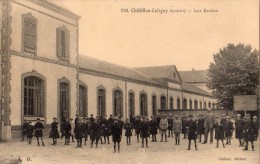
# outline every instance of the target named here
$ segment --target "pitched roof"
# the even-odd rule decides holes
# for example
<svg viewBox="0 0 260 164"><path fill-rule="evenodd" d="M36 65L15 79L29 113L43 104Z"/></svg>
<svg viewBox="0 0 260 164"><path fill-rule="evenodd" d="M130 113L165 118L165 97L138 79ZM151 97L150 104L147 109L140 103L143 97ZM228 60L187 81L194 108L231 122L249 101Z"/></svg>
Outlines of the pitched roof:
<svg viewBox="0 0 260 164"><path fill-rule="evenodd" d="M150 78L159 79L159 78L168 79L176 81L181 82L181 79L178 73L177 69L175 65L168 65L164 66L160 66L146 67L138 67L134 68L134 69Z"/></svg>
<svg viewBox="0 0 260 164"><path fill-rule="evenodd" d="M102 73L112 75L123 78L128 79L136 80L152 84L163 85L149 78L133 69L123 66L111 63L97 59L91 57L79 55L79 67L85 69L99 73Z"/></svg>
<svg viewBox="0 0 260 164"><path fill-rule="evenodd" d="M181 89L186 91L193 92L205 95L212 96L212 94L208 92L197 87L190 84L184 83L181 84Z"/></svg>
<svg viewBox="0 0 260 164"><path fill-rule="evenodd" d="M208 76L207 73L208 75L208 71L206 70L198 70L194 71L179 71L179 73L183 81L183 82L192 83L205 82Z"/></svg>

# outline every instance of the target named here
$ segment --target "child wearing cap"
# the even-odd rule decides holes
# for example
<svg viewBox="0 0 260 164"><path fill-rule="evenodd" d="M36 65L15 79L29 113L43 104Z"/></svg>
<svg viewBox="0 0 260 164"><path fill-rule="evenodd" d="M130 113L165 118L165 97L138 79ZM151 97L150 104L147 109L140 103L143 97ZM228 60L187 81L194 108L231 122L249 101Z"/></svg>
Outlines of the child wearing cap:
<svg viewBox="0 0 260 164"><path fill-rule="evenodd" d="M31 121L28 122L27 132L27 136L29 144L31 144L34 130L34 128Z"/></svg>
<svg viewBox="0 0 260 164"><path fill-rule="evenodd" d="M149 119L144 116L142 122L141 121L140 131L141 131L140 135L142 139L142 146L140 147L144 148L144 139L146 143L146 148L148 148L148 144L149 130L150 128L149 123Z"/></svg>
<svg viewBox="0 0 260 164"><path fill-rule="evenodd" d="M34 135L37 139L38 146L40 146L39 139L40 137L42 144L42 146L46 146L45 145L43 141L43 132L44 126L42 122L41 123L40 118L37 118L37 122L34 126L35 133L34 134Z"/></svg>
<svg viewBox="0 0 260 164"><path fill-rule="evenodd" d="M175 145L180 145L180 134L182 130L182 126L181 119L180 121L178 115L176 115L175 118L173 125L173 128L175 136Z"/></svg>
<svg viewBox="0 0 260 164"><path fill-rule="evenodd" d="M242 143L243 136L243 132L244 122L241 118L241 115L239 114L237 114L237 118L235 122L235 136L239 141L239 147L243 146L243 141Z"/></svg>
<svg viewBox="0 0 260 164"><path fill-rule="evenodd" d="M151 116L150 125L150 133L152 136L152 141L150 142L157 142L157 139L156 138L158 126L155 116Z"/></svg>
<svg viewBox="0 0 260 164"><path fill-rule="evenodd" d="M194 140L195 148L196 151L197 149L198 151L196 142L197 136L197 127L196 123L193 119L193 115L189 115L188 119L189 118L188 122L187 120L188 137L189 142L188 146L188 149L186 150L190 150L191 142L191 140Z"/></svg>
<svg viewBox="0 0 260 164"><path fill-rule="evenodd" d="M216 117L216 123L214 124L215 132L215 139L217 140L217 144L216 148L220 147L219 146L219 140L221 140L223 147L224 149L225 147L223 139L224 141L224 130L223 125L218 117Z"/></svg>
<svg viewBox="0 0 260 164"><path fill-rule="evenodd" d="M63 124L63 127L65 139L65 144L63 145L69 145L69 141L71 134L72 126L71 128L71 123L69 122L69 118L66 118L66 120Z"/></svg>
<svg viewBox="0 0 260 164"><path fill-rule="evenodd" d="M23 134L23 140L22 138L23 142L26 135L27 137L27 133L28 129L27 131L29 124L28 122L25 118L23 125L22 130L23 128L23 132L22 136ZM28 142L28 137L27 140Z"/></svg>
<svg viewBox="0 0 260 164"><path fill-rule="evenodd" d="M125 126L124 124L125 133L127 144L127 145L131 145L131 139L132 133L133 125L131 124L129 119L127 119L126 122Z"/></svg>
<svg viewBox="0 0 260 164"><path fill-rule="evenodd" d="M227 120L226 123L226 127L225 131L226 129L225 133L227 141L226 142L226 146L227 144L231 145L231 139L234 128L233 123L230 118L229 116L226 116Z"/></svg>
<svg viewBox="0 0 260 164"><path fill-rule="evenodd" d="M120 145L122 134L122 129L121 124L120 124L118 119L120 119L116 116L114 119L114 122L112 126L112 132L111 130L112 136L112 137L114 144L114 154L116 151L116 146L117 144L118 152L119 154L120 152Z"/></svg>
<svg viewBox="0 0 260 164"><path fill-rule="evenodd" d="M55 118L54 116L53 121L51 125L51 129L49 137L50 138L54 139L53 140L53 144L51 145L56 145L57 143L57 138L59 138L60 137L58 129L58 125L57 118Z"/></svg>

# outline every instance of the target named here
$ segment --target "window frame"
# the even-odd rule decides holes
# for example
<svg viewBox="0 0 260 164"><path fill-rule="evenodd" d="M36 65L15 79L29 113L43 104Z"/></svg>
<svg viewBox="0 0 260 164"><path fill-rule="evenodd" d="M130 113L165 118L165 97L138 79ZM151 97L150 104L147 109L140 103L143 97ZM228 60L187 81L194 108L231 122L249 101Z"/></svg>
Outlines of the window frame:
<svg viewBox="0 0 260 164"><path fill-rule="evenodd" d="M68 29L64 26L56 28L56 55L58 59L62 61L69 62L70 60L70 33L69 29ZM62 45L62 34L64 34L64 45ZM64 49L64 55L62 52L62 46Z"/></svg>

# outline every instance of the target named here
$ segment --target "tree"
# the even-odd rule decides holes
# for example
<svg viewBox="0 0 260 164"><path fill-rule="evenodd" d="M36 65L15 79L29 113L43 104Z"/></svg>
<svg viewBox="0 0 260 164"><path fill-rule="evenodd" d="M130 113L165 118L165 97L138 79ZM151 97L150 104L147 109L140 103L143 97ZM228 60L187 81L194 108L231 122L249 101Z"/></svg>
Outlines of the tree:
<svg viewBox="0 0 260 164"><path fill-rule="evenodd" d="M218 53L213 55L214 62L210 64L208 73L207 86L212 90L212 94L218 99L218 105L227 109L231 110L233 106L233 95L252 95L256 94L257 87L259 84L259 52L256 50L252 51L251 45L245 45L240 43L239 45L229 44L218 52Z"/></svg>

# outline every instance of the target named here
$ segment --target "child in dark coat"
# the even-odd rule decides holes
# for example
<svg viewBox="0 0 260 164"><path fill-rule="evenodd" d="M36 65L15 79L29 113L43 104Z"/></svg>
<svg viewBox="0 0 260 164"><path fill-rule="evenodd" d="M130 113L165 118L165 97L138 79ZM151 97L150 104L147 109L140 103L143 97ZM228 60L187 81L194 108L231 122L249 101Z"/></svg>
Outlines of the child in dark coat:
<svg viewBox="0 0 260 164"><path fill-rule="evenodd" d="M55 118L54 116L53 121L51 125L51 131L49 137L50 138L54 139L53 140L53 144L51 145L56 145L57 143L57 138L59 138L60 137L58 129L58 125L57 118Z"/></svg>
<svg viewBox="0 0 260 164"><path fill-rule="evenodd" d="M230 118L229 116L226 116L227 119L226 124L225 134L227 141L226 142L226 146L227 144L231 145L231 139L234 128L233 123Z"/></svg>
<svg viewBox="0 0 260 164"><path fill-rule="evenodd" d="M93 146L94 141L96 141L96 149L98 146L98 142L100 138L101 134L99 133L101 133L101 129L100 124L99 124L97 119L95 119L94 122L91 127L91 141L92 139L91 144L91 149Z"/></svg>
<svg viewBox="0 0 260 164"><path fill-rule="evenodd" d="M77 145L76 148L81 148L82 146L82 141L84 133L84 126L80 118L77 119L77 124L75 125L74 134L75 132L75 137L77 141Z"/></svg>
<svg viewBox="0 0 260 164"><path fill-rule="evenodd" d="M150 142L157 142L156 136L157 132L158 126L155 116L151 116L150 127L150 133L152 136L152 141Z"/></svg>
<svg viewBox="0 0 260 164"><path fill-rule="evenodd" d="M69 118L66 118L66 120L63 124L63 128L65 139L65 144L63 145L69 145L69 141L71 134L72 127L70 121L69 123Z"/></svg>
<svg viewBox="0 0 260 164"><path fill-rule="evenodd" d="M27 131L29 124L27 120L25 118L23 125L23 140L22 138L23 142L26 135L27 137ZM27 140L28 142L28 137Z"/></svg>
<svg viewBox="0 0 260 164"><path fill-rule="evenodd" d="M217 144L216 148L218 148L219 144L219 140L221 140L223 147L224 149L225 147L223 139L224 141L224 128L222 124L220 122L219 118L216 118L216 122L214 126L215 130L215 139L217 140Z"/></svg>
<svg viewBox="0 0 260 164"><path fill-rule="evenodd" d="M31 144L34 130L34 126L33 126L31 121L28 122L27 131L27 136L29 143L30 144Z"/></svg>
<svg viewBox="0 0 260 164"><path fill-rule="evenodd" d="M142 147L140 148L144 148L144 139L146 142L146 148L148 148L148 138L150 134L149 133L150 126L149 125L149 119L144 116L143 117L143 121L141 122L140 131L141 131L140 135L142 139Z"/></svg>
<svg viewBox="0 0 260 164"><path fill-rule="evenodd" d="M190 150L191 142L191 140L194 140L195 146L195 150L198 150L197 147L196 141L197 137L197 125L195 121L193 119L193 115L189 115L189 120L187 121L188 133L188 138L189 142L188 149L186 150Z"/></svg>
<svg viewBox="0 0 260 164"><path fill-rule="evenodd" d="M120 145L122 134L122 128L121 124L120 124L118 119L120 119L116 116L114 119L114 124L112 126L112 131L111 131L114 144L114 154L116 151L116 144L117 142L118 152L119 154L120 150Z"/></svg>
<svg viewBox="0 0 260 164"><path fill-rule="evenodd" d="M131 145L131 139L132 133L133 125L131 124L129 119L127 119L126 122L125 126L124 124L125 133L127 144L127 145Z"/></svg>
<svg viewBox="0 0 260 164"><path fill-rule="evenodd" d="M40 118L37 118L37 122L34 126L34 131L35 131L34 135L37 139L38 146L40 146L39 139L40 137L42 144L42 146L46 146L45 145L43 141L43 132L44 126L42 122L41 124Z"/></svg>

